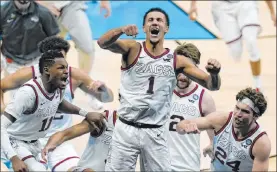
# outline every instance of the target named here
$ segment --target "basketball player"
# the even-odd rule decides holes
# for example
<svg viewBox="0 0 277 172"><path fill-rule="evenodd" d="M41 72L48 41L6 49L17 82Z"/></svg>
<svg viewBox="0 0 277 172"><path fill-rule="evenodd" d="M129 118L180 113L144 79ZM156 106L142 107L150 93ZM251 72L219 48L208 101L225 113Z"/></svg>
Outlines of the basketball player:
<svg viewBox="0 0 277 172"><path fill-rule="evenodd" d="M60 36L65 38L68 32L76 46L78 52L79 68L85 71L91 77L93 76L92 69L94 63L95 55L95 50L92 36L92 32L88 18L85 11L87 8L86 1L48 1L37 0L37 2L49 9L57 18L60 25L61 31ZM100 12L106 11L105 18L110 17L111 13L110 1L100 1ZM90 97L90 105L94 110L99 110L103 108L103 104L93 97Z"/></svg>
<svg viewBox="0 0 277 172"><path fill-rule="evenodd" d="M96 171L105 171L105 162L109 163L108 158L109 160L108 148L110 145L112 134L117 117L116 111L111 111L106 110L105 113L106 117L108 120L108 128L104 134L98 138L94 138L92 134L88 141L87 146L83 153L82 157L79 162L78 170L81 171L82 168L88 168L92 169ZM82 123L75 126L73 126L69 129L58 133L53 135L49 140L43 152L51 151L55 149L57 145L59 145L64 142L68 141L68 139L72 139L87 133L89 132L89 128L88 128L86 123ZM192 44L182 44L176 48L175 53L180 55L187 54L192 59L195 64L198 64L200 59L200 54L196 47ZM209 103L209 110L215 108L213 102L212 98L210 98L212 102L208 102L210 96L206 92L205 96L202 96L202 105L201 105L204 116L208 108L205 105ZM183 81L183 77L177 80ZM188 83L187 80L183 83L185 84ZM194 102L196 103L198 108L198 102ZM143 167L143 164L140 166ZM201 90L203 89L198 89ZM143 171L145 170L140 170Z"/></svg>
<svg viewBox="0 0 277 172"><path fill-rule="evenodd" d="M231 56L237 61L240 59L243 49L243 44L242 39L245 40L246 45L250 56L250 64L254 81L254 85L259 92L262 88L260 73L261 75L261 65L260 54L257 43L257 37L261 31L261 27L259 23L258 14L258 1L232 1L226 0L224 1L214 1L212 4L212 13L215 24L221 33L223 38L227 45L230 51ZM189 15L191 20L196 20L197 14L196 0L192 0ZM269 8L271 19L276 27L276 16L273 5L272 1L265 1Z"/></svg>
<svg viewBox="0 0 277 172"><path fill-rule="evenodd" d="M169 145L172 162L171 167L172 171L200 171L200 161L201 157L200 148L200 134L194 135L188 135L180 136L176 131L176 124L180 121L184 119L194 119L198 117L205 116L215 111L216 109L214 101L210 94L202 87L189 79L182 71L176 71L177 77L177 85L173 92L171 109L169 119L167 123L169 131ZM177 54L185 54L190 57L192 61L195 65L199 65L200 61L200 54L194 54L193 51L187 51L193 49L198 49L192 44L187 44L188 49L183 46L178 46L175 50ZM210 145L206 148L204 150L204 154L208 153L212 151L211 147L213 140L214 134L212 130L207 130L210 140Z"/></svg>
<svg viewBox="0 0 277 172"><path fill-rule="evenodd" d="M183 70L190 78L211 90L218 90L220 86L220 78L218 74L220 70L220 64L216 60L210 59L206 68L210 74L210 76L194 65L189 57L174 54L174 52L164 47L164 36L169 30L169 18L166 12L159 8L153 8L146 12L143 21L143 29L146 34L146 41L141 44L133 40L123 40L117 39L123 34L130 36L136 36L138 33L138 28L134 25L129 25L119 28L113 29L104 34L98 41L100 47L122 55L120 94L120 106L118 110L119 119L116 124L113 135L111 146L111 157L106 161L110 161L106 167L106 171L134 171L137 160L137 156L140 155L144 161L145 171L168 171L171 169L170 164L170 159L167 141L166 129L165 125L170 108L172 95L176 82L175 69L183 68Z"/></svg>
<svg viewBox="0 0 277 172"><path fill-rule="evenodd" d="M50 137L47 144L42 151L42 156L45 161L46 159L45 155L49 152L55 151L57 147L67 141L75 138L85 134L91 132L89 138L87 145L77 166L71 169L71 171L81 171L85 170L104 171L106 162L109 155L108 152L111 141L114 128L117 118L117 114L115 110L105 110L104 115L107 120L107 127L106 131L104 131L102 135L96 138L93 129L90 127L88 121L84 120L80 123L73 126L65 130L56 133Z"/></svg>
<svg viewBox="0 0 277 172"><path fill-rule="evenodd" d="M40 73L43 74L39 78L29 81L17 91L12 101L8 105L5 110L4 115L1 116L1 133L2 137L1 142L1 151L3 151L7 158L11 160L14 171L44 171L47 169L36 159L36 155L40 152L41 146L37 139L43 138L50 126L56 112L58 110L65 113L72 114L78 114L85 117L95 130L101 133L100 129L104 129L103 115L98 113L88 112L75 106L63 99L64 89L66 88L68 75L68 66L62 53L57 50L51 50L44 53L41 58L39 64Z"/></svg>
<svg viewBox="0 0 277 172"><path fill-rule="evenodd" d="M250 88L245 89L240 91L236 96L237 104L236 102L235 109L231 112L214 112L205 117L194 119L183 120L177 124L177 132L181 134L187 133L198 133L203 130L212 129L215 131L214 144L213 142L215 160L212 163L212 171L268 171L270 150L271 150L270 140L264 131L260 127L256 120L266 111L267 103L262 93L258 92L254 89Z"/></svg>
<svg viewBox="0 0 277 172"><path fill-rule="evenodd" d="M100 101L105 102L109 102L113 100L113 94L111 90L105 86L105 84L100 81L94 81L86 74L79 69L69 67L69 83L65 90L65 94L64 99L72 103L74 96L74 92L78 87L86 93L95 95ZM71 166L75 166L78 164L79 158L73 146L69 143L65 143L53 152L48 161L49 168L53 171L67 171ZM1 88L4 92L8 90L17 88L32 78L36 78L40 77L39 66L35 65L36 66L28 67L24 68L9 76L1 80ZM72 125L72 116L60 113L57 113L53 119L51 126L46 135L44 139L40 139L40 143L44 146L51 135L58 131L64 130ZM65 54L69 51L70 46L67 41L59 37L50 37L41 42L39 46L40 51L43 53L49 50L54 49L61 50Z"/></svg>

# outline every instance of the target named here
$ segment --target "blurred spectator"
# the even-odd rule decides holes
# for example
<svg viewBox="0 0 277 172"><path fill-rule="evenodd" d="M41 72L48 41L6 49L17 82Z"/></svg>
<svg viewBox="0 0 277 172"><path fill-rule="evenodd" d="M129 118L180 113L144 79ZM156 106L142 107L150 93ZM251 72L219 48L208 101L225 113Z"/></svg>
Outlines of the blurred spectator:
<svg viewBox="0 0 277 172"><path fill-rule="evenodd" d="M54 17L49 10L33 1L27 0L13 0L1 6L1 17L0 34L2 38L1 53L2 53L1 58L4 58L6 61L6 70L7 74L13 73L20 68L24 66L30 66L37 63L40 56L37 44L41 41L47 37L51 36L56 35L60 32L59 27Z"/></svg>

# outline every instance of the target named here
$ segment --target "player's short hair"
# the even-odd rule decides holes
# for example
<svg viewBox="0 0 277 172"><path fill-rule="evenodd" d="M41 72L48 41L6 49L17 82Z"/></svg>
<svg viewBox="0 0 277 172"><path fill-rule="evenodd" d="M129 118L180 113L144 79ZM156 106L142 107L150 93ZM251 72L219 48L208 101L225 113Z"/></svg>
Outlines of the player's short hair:
<svg viewBox="0 0 277 172"><path fill-rule="evenodd" d="M190 43L184 43L182 44L177 47L176 46L175 52L176 54L181 55L182 55L191 59L198 65L200 62L201 54L199 50L194 44Z"/></svg>
<svg viewBox="0 0 277 172"><path fill-rule="evenodd" d="M64 50L66 54L68 52L70 48L70 44L65 40L61 37L57 36L51 36L49 37L48 37L41 41L38 45L39 51L42 53L47 52L49 50L60 50L58 51Z"/></svg>
<svg viewBox="0 0 277 172"><path fill-rule="evenodd" d="M157 8L152 8L147 11L144 16L143 21L143 27L145 25L145 21L147 16L150 12L158 12L163 13L166 19L166 23L169 28L170 24L170 20L168 15L163 9L156 7Z"/></svg>
<svg viewBox="0 0 277 172"><path fill-rule="evenodd" d="M39 60L39 70L42 75L43 71L43 70L45 66L49 67L52 66L55 62L54 60L57 58L64 58L64 57L61 51L57 50L49 50L45 52L44 52Z"/></svg>
<svg viewBox="0 0 277 172"><path fill-rule="evenodd" d="M236 99L237 101L242 100L245 98L249 98L259 110L259 114L258 114L253 111L253 112L257 117L262 116L262 114L266 111L267 107L267 102L264 96L261 92L257 92L256 90L249 87L247 88L242 90L236 95Z"/></svg>

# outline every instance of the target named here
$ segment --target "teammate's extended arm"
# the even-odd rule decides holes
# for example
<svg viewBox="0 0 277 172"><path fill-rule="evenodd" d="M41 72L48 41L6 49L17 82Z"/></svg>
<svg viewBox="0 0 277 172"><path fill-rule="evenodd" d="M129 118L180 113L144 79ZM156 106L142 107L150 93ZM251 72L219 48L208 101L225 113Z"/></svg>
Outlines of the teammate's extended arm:
<svg viewBox="0 0 277 172"><path fill-rule="evenodd" d="M197 67L189 58L178 54L177 56L176 63L176 67L177 69L182 68L184 68L184 73L190 78L201 85L208 89L212 91L216 90L220 90L219 89L221 85L221 79L218 73L220 72L220 70L221 66L220 66L219 62L214 59L210 59L209 58L208 63L206 66L207 71L211 74L210 75L206 73L202 70Z"/></svg>
<svg viewBox="0 0 277 172"><path fill-rule="evenodd" d="M77 114L81 116L83 116L91 123L89 124L95 123L98 128L104 130L103 125L105 125L104 121L103 123L104 117L101 113L93 112L87 112L76 106L70 103L64 99L63 99L58 108L58 111L62 113L69 114Z"/></svg>
<svg viewBox="0 0 277 172"><path fill-rule="evenodd" d="M270 140L266 134L265 134L259 138L254 145L252 151L252 155L254 156L254 160L253 164L252 171L268 171L269 165L269 159L271 148Z"/></svg>
<svg viewBox="0 0 277 172"><path fill-rule="evenodd" d="M198 133L201 131L211 129L216 131L220 130L223 125L225 124L228 119L229 115L229 113L223 112L213 112L205 117L201 117L189 120L183 120L178 123L176 128L178 133L180 134L191 133Z"/></svg>
<svg viewBox="0 0 277 172"><path fill-rule="evenodd" d="M46 145L42 151L42 158L46 161L47 161L47 157L46 159L45 157L49 151L52 151L58 146L66 141L70 140L83 135L92 131L95 129L85 120L82 121L82 122L71 127L67 129L56 133L50 137Z"/></svg>
<svg viewBox="0 0 277 172"><path fill-rule="evenodd" d="M2 79L1 80L0 94L1 98L1 113L3 113L2 109L3 111L5 107L5 105L3 99L3 93L7 92L6 91L18 88L25 83L31 79L32 79L32 68L30 67L25 67L18 70L14 73L7 76Z"/></svg>
<svg viewBox="0 0 277 172"><path fill-rule="evenodd" d="M102 102L112 102L113 100L114 99L112 90L109 88L103 83L98 81L94 81L85 73L79 69L78 69L71 67L72 70L71 75L72 79L76 81L78 83L78 87L82 89L83 91L92 95ZM101 84L98 84L99 83Z"/></svg>

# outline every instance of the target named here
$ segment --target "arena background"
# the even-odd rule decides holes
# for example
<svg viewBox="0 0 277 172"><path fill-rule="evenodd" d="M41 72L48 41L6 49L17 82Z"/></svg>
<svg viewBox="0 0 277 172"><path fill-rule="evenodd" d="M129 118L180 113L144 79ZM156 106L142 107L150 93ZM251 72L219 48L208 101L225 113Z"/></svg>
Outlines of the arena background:
<svg viewBox="0 0 277 172"><path fill-rule="evenodd" d="M99 12L99 5L96 1L87 2L89 7L87 11L92 29L93 33L93 39L96 40L109 29L129 24L136 24L139 28L139 34L136 39L141 42L145 37L142 28L142 22L144 13L150 8L158 6L168 12L171 21L170 26L170 30L166 37L165 46L173 49L177 46L176 41L194 43L200 50L202 54L200 68L204 69L204 66L208 58L216 58L221 62L222 66L221 72L222 84L220 91L210 92L214 99L218 110L231 111L235 104L235 96L238 91L248 86L253 86L249 62L248 54L244 45L244 52L240 63L235 63L230 57L226 46L213 22L211 11L211 1L204 1L198 2L198 21L194 22L190 21L187 14L190 5L189 1L111 1L112 11L112 16L106 20ZM264 91L268 101L268 108L266 112L258 121L262 127L267 133L271 141L272 146L270 164L270 171L276 171L276 75L276 29L271 21L268 9L265 2L259 0L259 15L261 24L263 30L259 37L258 44L261 52L262 64L262 76ZM119 104L117 100L118 91L120 80L120 56L99 48L95 41L96 58L93 73L93 79L104 81L113 90L115 97L115 101L111 103L105 104L105 109L116 109ZM88 110L91 110L88 104L88 100L84 93L79 90L75 91L75 98L73 103ZM71 141L74 145L80 155L87 144L88 134ZM72 41L70 41L72 47L68 55L68 61L71 66L78 67L77 53L75 49ZM202 156L201 161L201 169L209 169L210 159ZM206 132L202 132L201 137L201 149L206 146L209 142ZM74 124L79 123L83 118L74 115ZM5 95L5 101L9 102L9 97ZM122 38L132 39L123 35ZM276 1L274 1L275 8L276 10Z"/></svg>

